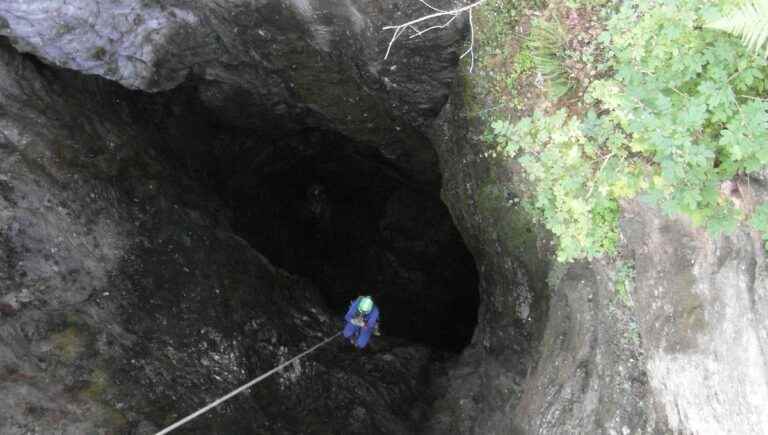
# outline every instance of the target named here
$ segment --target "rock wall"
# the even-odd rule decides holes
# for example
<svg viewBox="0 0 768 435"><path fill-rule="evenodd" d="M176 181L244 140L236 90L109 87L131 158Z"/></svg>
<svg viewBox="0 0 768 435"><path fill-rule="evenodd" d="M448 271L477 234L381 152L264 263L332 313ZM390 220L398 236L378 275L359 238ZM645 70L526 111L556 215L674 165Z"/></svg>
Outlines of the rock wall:
<svg viewBox="0 0 768 435"><path fill-rule="evenodd" d="M447 96L457 58L455 44L462 30L457 26L394 46L390 60L383 59L392 31L382 31L384 25L402 22L422 11L423 5L413 1L366 2L311 0L240 0L224 2L188 1L104 0L68 3L52 0L11 0L0 3L0 35L7 35L18 50L31 53L51 64L111 79L129 88L154 91L171 89L186 81L198 83L198 95L229 124L268 131L320 127L338 131L358 140L377 144L394 162L435 183L435 153L419 139L418 129L424 127L438 113Z"/></svg>
<svg viewBox="0 0 768 435"><path fill-rule="evenodd" d="M728 236L714 237L693 227L683 219L671 219L637 201L624 205L621 227L630 254L636 266L636 287L633 293L646 359L646 369L654 397L673 430L692 433L763 433L768 431L768 415L764 412L768 399L768 283L764 248L757 234L743 228ZM765 200L765 182L754 176L748 184L749 196Z"/></svg>
<svg viewBox="0 0 768 435"><path fill-rule="evenodd" d="M608 259L562 265L550 262L551 240L520 210L517 192L527 183L512 160L491 157L491 148L482 140L483 120L468 110L467 101L477 102L471 75L457 86L434 127L432 135L444 174L443 196L475 258L480 272L480 321L471 345L448 371L441 386L444 397L436 403L426 431L430 433L502 434L514 433L765 433L768 429L765 418L768 366L765 350L768 323L765 249L759 235L743 227L730 236L714 237L679 218L668 217L639 200L622 204L620 259L634 268L635 276L626 299L616 293L616 263ZM768 198L764 174L740 181L733 196L739 207L749 207Z"/></svg>
<svg viewBox="0 0 768 435"><path fill-rule="evenodd" d="M492 434L513 433L521 429L511 416L522 390L532 360L533 345L546 315L548 256L546 237L522 212L514 184L519 177L514 167L497 165L485 157L486 146L480 138L481 122L468 116L463 98L465 82L458 82L450 99L435 122L431 138L438 153L443 181L442 196L475 259L480 276L478 324L471 344L456 363L447 368L444 381L440 386L442 399L437 401L433 417L426 427L426 433L463 433Z"/></svg>
<svg viewBox="0 0 768 435"><path fill-rule="evenodd" d="M156 97L130 92L104 80L48 68L2 44L0 48L0 381L0 433L152 433L339 330L338 325L311 284L275 268L229 229L227 212L218 200L155 152L164 140L183 135L184 120L158 125L158 119L168 118ZM338 341L188 426L188 433L409 433L429 356L427 349L383 341L377 354L360 354Z"/></svg>
<svg viewBox="0 0 768 435"><path fill-rule="evenodd" d="M622 204L622 259L632 263L636 275L627 301L615 295L615 265L605 260L561 266L551 263L551 240L520 208L519 189L525 182L514 162L488 158L480 119L466 107L476 97L469 77L451 87L461 26L398 46L391 61L380 58L390 38L379 27L415 15L419 2L232 1L227 3L121 0L73 4L42 0L9 0L0 5L0 31L17 48L54 65L101 76L130 88L153 91L182 87L170 100L133 93L103 80L54 71L4 45L0 50L0 351L0 429L3 433L149 431L200 405L334 331L334 326L312 286L271 266L227 227L228 216L217 200L152 150L197 143L194 123L180 119L182 96L202 101L225 123L265 133L315 127L332 130L373 146L420 182L434 184L437 163L443 176L442 196L476 261L480 277L479 322L471 344L456 361L438 368L433 394L438 398L421 430L433 434L584 433L767 433L768 367L765 343L768 338L766 260L757 236L744 228L725 237L712 237L639 201ZM380 354L362 357L339 350L322 353L192 427L196 432L319 433L408 433L420 415L410 407L420 392L428 350L389 343ZM736 201L766 197L764 174L740 185ZM164 107L177 115L165 125L157 125ZM421 140L428 129L435 150Z"/></svg>

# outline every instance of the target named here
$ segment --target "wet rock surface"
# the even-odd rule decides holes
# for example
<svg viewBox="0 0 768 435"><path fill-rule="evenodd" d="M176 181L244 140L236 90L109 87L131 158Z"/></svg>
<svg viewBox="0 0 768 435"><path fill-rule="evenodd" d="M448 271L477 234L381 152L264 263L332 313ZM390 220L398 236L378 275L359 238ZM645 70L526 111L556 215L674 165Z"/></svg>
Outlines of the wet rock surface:
<svg viewBox="0 0 768 435"><path fill-rule="evenodd" d="M396 46L389 61L383 59L391 34L381 28L421 12L423 5L412 1L370 2L303 0L270 0L225 2L185 1L105 0L69 3L47 0L11 0L0 5L0 34L9 36L16 49L33 54L54 65L104 77L136 90L156 91L171 89L186 81L198 83L198 97L230 124L259 129L299 130L307 126L333 129L353 138L378 144L388 157L437 183L434 151L416 138L446 100L457 57L455 45L463 30L457 26Z"/></svg>
<svg viewBox="0 0 768 435"><path fill-rule="evenodd" d="M5 43L0 50L2 113L0 120L0 172L3 188L0 222L2 233L0 347L0 433L150 433L201 406L337 331L339 324L312 283L278 269L231 230L226 207L208 191L192 181L155 151L168 136L157 125L162 105L153 97L127 91L103 80L50 69L18 54ZM429 358L428 349L383 337L374 348L360 353L337 341L186 427L187 433L372 433L410 433Z"/></svg>

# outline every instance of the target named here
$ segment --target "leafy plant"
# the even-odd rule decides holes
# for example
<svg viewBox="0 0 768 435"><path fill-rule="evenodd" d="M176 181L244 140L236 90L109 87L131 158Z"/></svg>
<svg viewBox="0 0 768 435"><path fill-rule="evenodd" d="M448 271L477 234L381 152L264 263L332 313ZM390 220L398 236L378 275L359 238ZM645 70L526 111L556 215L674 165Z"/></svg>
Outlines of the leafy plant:
<svg viewBox="0 0 768 435"><path fill-rule="evenodd" d="M565 45L567 41L567 33L557 17L550 20L539 18L533 21L527 44L530 50L536 70L543 79L552 98L556 99L566 94L572 87L570 76L564 65L566 58Z"/></svg>
<svg viewBox="0 0 768 435"><path fill-rule="evenodd" d="M614 72L612 77L594 82L588 91L586 101L595 108L582 117L568 116L564 110L551 114L537 113L516 123L501 120L493 124L497 139L508 154L516 156L533 185L530 205L559 240L558 258L563 261L613 252L617 237L618 200L640 194L670 214L682 214L716 234L732 230L745 216L720 189L722 183L740 174L756 171L768 165L768 101L761 96L768 86L766 60L747 55L745 47L732 37L703 27L709 17L722 12L711 3L695 0L628 0L608 21L607 30L600 38L609 53L607 68ZM764 231L768 229L768 211L760 211L750 222Z"/></svg>
<svg viewBox="0 0 768 435"><path fill-rule="evenodd" d="M764 60L744 55L744 49L731 39L715 32L700 29L711 7L697 0L683 0L659 3L643 0L636 0L627 4L609 21L607 39L614 54L611 64L615 71L615 77L595 84L590 94L604 107L612 111L606 116L626 132L626 146L652 170L647 196L671 214L680 213L688 215L697 224L705 225L715 233L733 229L741 217L729 199L720 194L720 184L742 172L754 171L768 164L768 153L764 152L768 131L768 104L758 96L766 89L766 64Z"/></svg>
<svg viewBox="0 0 768 435"><path fill-rule="evenodd" d="M767 242L765 247L768 251L768 203L764 203L755 209L755 210L750 221L754 228L760 231L763 235L763 240Z"/></svg>
<svg viewBox="0 0 768 435"><path fill-rule="evenodd" d="M623 151L617 148L613 151L599 150L591 144L599 140L609 147L619 144L607 136L608 129L589 130L590 125L585 125L575 119L568 119L563 109L551 116L538 112L516 124L505 121L496 121L492 126L502 151L512 156L516 155L533 187L533 196L526 203L535 216L539 216L547 228L555 234L559 241L557 256L563 262L578 258L591 257L614 251L618 237L617 226L618 206L617 199L634 190L619 174L631 174L635 170L624 164ZM600 123L596 118L592 118L593 122Z"/></svg>
<svg viewBox="0 0 768 435"><path fill-rule="evenodd" d="M716 29L724 31L740 37L749 50L757 53L765 49L765 56L768 56L768 0L752 0L730 14L707 24L708 28Z"/></svg>
<svg viewBox="0 0 768 435"><path fill-rule="evenodd" d="M632 306L632 301L630 292L635 280L635 270L632 263L621 261L616 266L614 278L614 287L616 294L623 303L627 306Z"/></svg>
<svg viewBox="0 0 768 435"><path fill-rule="evenodd" d="M515 57L515 61L509 74L507 80L512 84L516 83L517 79L522 75L529 73L531 71L535 70L536 66L534 59L528 47L524 47Z"/></svg>

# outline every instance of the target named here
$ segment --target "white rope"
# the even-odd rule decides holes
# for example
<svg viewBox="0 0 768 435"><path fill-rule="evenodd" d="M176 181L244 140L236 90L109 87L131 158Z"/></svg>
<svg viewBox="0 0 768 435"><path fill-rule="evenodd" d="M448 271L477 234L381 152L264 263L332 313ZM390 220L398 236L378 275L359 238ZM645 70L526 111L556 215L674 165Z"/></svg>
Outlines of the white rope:
<svg viewBox="0 0 768 435"><path fill-rule="evenodd" d="M341 332L339 332L291 359L281 364L269 371L263 374L242 386L182 419L158 432L154 435L163 435L173 430L213 408L234 396L244 391L290 364L329 342L341 334Z"/></svg>

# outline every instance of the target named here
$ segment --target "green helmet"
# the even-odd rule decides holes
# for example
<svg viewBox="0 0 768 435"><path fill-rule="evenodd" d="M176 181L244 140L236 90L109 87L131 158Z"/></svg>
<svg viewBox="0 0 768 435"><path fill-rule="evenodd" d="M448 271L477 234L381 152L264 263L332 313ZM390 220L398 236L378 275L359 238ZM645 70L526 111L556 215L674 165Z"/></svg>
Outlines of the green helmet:
<svg viewBox="0 0 768 435"><path fill-rule="evenodd" d="M358 305L358 309L361 313L368 314L373 308L373 302L371 298L367 296L362 296L359 300Z"/></svg>

